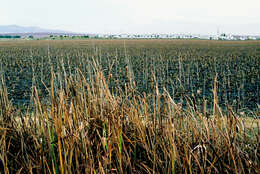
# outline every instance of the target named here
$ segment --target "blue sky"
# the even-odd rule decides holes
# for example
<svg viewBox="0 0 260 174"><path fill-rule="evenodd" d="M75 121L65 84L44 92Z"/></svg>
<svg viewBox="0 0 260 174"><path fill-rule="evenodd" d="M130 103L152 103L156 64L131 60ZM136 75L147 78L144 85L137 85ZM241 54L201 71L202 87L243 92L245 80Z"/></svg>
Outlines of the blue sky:
<svg viewBox="0 0 260 174"><path fill-rule="evenodd" d="M25 26L36 26L53 29L59 29L77 32L92 33L186 33L209 34L216 34L218 28L221 32L237 34L256 34L260 35L260 14L259 10L260 4L260 0L177 0L87 0L5 0L1 0L0 7L0 25L11 25L13 24Z"/></svg>

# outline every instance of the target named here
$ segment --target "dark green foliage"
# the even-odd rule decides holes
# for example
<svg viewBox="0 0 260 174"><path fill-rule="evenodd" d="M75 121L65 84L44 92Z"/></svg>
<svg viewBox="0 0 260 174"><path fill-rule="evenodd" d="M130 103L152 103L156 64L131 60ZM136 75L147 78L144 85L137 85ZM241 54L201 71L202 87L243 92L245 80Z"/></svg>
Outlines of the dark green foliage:
<svg viewBox="0 0 260 174"><path fill-rule="evenodd" d="M18 39L22 37L18 35L13 36L9 35L0 35L0 39L3 39L1 38L6 39Z"/></svg>

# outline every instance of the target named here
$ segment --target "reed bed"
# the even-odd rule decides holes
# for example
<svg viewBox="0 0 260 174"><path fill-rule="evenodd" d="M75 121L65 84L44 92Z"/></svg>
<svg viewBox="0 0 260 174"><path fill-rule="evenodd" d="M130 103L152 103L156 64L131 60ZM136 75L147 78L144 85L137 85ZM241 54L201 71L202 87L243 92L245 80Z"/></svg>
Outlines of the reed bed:
<svg viewBox="0 0 260 174"><path fill-rule="evenodd" d="M92 56L78 62L67 62L71 59L64 59L68 55L55 59L51 58L51 46L47 50L45 58L39 57L42 61L35 61L33 52L29 58L31 70L30 77L23 78L31 78L29 99L29 104L22 107L14 105L9 93L8 78L5 67L1 65L0 74L1 80L0 89L0 173L138 173L260 173L260 124L258 111L241 113L236 111L232 105L225 104L225 109L219 105L219 98L223 95L219 93L221 75L216 72L212 79L211 100L197 100L195 95L184 94L181 101L174 98L167 83L161 84L167 76L167 71L158 72L157 67L166 68L163 64L158 64L163 58L153 60L153 65L159 65L150 71L149 67L143 68L144 82L137 81L137 77L133 62L127 49L123 45L124 53L124 68L120 67L119 62L106 59L108 68L104 69L102 62L101 50L94 46ZM176 78L182 79L180 83L189 81L183 69L183 56L177 59L179 70ZM139 91L141 82L151 90L145 91ZM20 67L29 66L16 60L21 71L27 71ZM78 56L84 57L83 53L77 52ZM120 58L115 56L113 60L117 60ZM60 52L64 55L61 45ZM142 63L143 67L150 65ZM50 71L46 72L47 65ZM46 91L41 90L43 85ZM75 63L79 66L73 67ZM24 43L20 46L24 47Z"/></svg>
<svg viewBox="0 0 260 174"><path fill-rule="evenodd" d="M108 86L110 74L107 78L98 67L98 63L93 63L92 67L94 72L89 83L80 70L71 75L61 77L52 71L51 86L49 93L50 103L44 105L39 98L36 86L32 88L31 109L25 113L21 113L10 104L5 88L2 82L0 99L2 109L0 127L1 134L0 141L0 168L3 173L137 173L259 173L260 161L260 124L258 119L250 119L253 123L250 127L239 119L230 106L227 113L223 114L217 103L216 85L214 89L214 113L208 116L193 103L191 99L186 98L189 107L184 108L173 100L165 88L160 94L155 78L153 83L154 93L140 95L135 89L135 83L131 80L125 84L124 90L119 89L117 95L112 93ZM59 78L63 79L63 84L59 83Z"/></svg>
<svg viewBox="0 0 260 174"><path fill-rule="evenodd" d="M127 80L125 74L125 67L128 67L129 73L134 79L137 89L141 93L152 93L153 89L150 84L154 74L158 83L159 92L163 92L164 86L176 102L180 102L185 101L185 95L196 98L196 103L203 103L204 100L211 101L213 97L213 82L216 74L218 74L218 86L217 91L219 95L218 102L221 108L226 108L226 104L232 105L236 112L244 112L248 110L256 111L260 102L260 41L214 41L192 40L84 40L46 41L20 41L0 42L0 65L3 69L10 100L15 106L30 105L31 86L36 85L41 99L48 94L46 87L50 88L51 68L55 72L66 72L66 74L72 73L78 68L82 71L83 75L88 79L89 69L89 63L93 59L98 61L103 72L107 76L110 71L113 76L108 88L123 88ZM207 102L207 108L213 108L212 102ZM117 79L118 83L114 83Z"/></svg>

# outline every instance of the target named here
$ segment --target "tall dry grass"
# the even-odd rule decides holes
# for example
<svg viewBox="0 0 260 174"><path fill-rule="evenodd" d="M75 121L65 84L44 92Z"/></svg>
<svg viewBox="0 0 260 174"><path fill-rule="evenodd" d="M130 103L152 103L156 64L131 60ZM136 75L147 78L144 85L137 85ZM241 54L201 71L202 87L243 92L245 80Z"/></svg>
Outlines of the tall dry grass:
<svg viewBox="0 0 260 174"><path fill-rule="evenodd" d="M109 85L112 75L104 76L97 63L93 62L91 75L88 80L79 69L73 74L52 73L51 84L49 91L49 103L42 102L38 95L37 87L33 86L32 90L31 107L24 113L13 107L8 99L7 91L2 77L0 96L1 111L0 120L0 173L53 173L57 174L78 173L214 173L260 173L260 124L258 119L249 119L253 123L249 125L237 117L232 108L228 106L228 112L223 113L218 105L217 96L217 78L215 78L213 92L213 109L207 110L206 104L202 102L203 107L199 106L192 98L186 97L187 107L182 107L181 103L176 103L169 94L165 88L163 92L159 91L155 75L152 81L153 93L139 94L136 90L131 71L129 65L126 70L129 80L125 85L124 89L119 89L115 92L111 92Z"/></svg>

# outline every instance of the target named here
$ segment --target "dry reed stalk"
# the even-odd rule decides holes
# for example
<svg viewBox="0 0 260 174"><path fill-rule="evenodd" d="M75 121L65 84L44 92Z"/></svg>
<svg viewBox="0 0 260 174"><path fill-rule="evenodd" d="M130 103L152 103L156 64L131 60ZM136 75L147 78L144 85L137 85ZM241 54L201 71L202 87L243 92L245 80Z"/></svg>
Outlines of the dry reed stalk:
<svg viewBox="0 0 260 174"><path fill-rule="evenodd" d="M43 107L36 86L33 90L34 109L32 113L35 117L29 121L33 123L34 129L28 123L15 128L12 119L8 127L4 127L3 120L0 120L0 132L4 133L1 138L0 158L7 172L12 161L10 157L5 154L10 146L11 140L7 142L6 138L13 137L12 144L17 139L18 141L30 142L35 149L42 149L35 152L36 156L30 156L21 152L22 156L27 159L30 166L26 169L20 169L16 170L31 172L35 171L48 173L123 173L132 173L136 172L149 173L217 173L242 171L244 173L248 172L245 159L239 155L248 156L250 165L254 166L258 159L251 150L243 146L249 143L253 146L259 137L257 133L253 136L243 133L248 130L246 126L242 131L236 131L237 126L242 124L232 111L226 118L218 106L217 89L217 78L214 79L213 98L214 105L212 117L207 117L207 107L205 102L202 114L190 97L186 99L190 107L184 108L181 104L177 104L166 89L161 93L154 73L153 81L154 93L140 95L134 91L134 86L128 83L126 85L126 92L115 96L109 88L109 81L99 67L98 63L93 63L95 73L89 82L81 71L77 70L75 75L69 74L67 78L65 87L57 85L63 77L52 72L50 92L50 105ZM21 147L23 152L32 152L28 146ZM1 101L5 101L6 92L0 95ZM9 129L13 130L14 134L8 133ZM8 112L11 118L15 113ZM42 160L42 162L35 164L36 160ZM28 134L33 138L29 141ZM251 166L252 171L257 171ZM39 168L34 169L38 164Z"/></svg>

